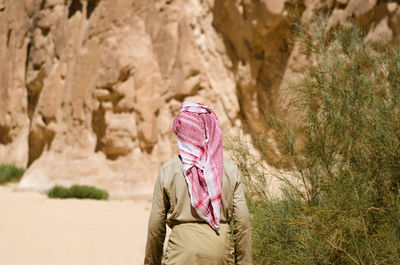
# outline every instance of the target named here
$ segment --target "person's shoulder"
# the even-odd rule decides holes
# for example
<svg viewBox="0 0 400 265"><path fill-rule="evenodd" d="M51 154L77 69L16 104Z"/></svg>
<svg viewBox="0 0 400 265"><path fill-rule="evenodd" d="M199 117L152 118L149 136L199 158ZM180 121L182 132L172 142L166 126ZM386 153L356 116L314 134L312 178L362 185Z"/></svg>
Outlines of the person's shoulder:
<svg viewBox="0 0 400 265"><path fill-rule="evenodd" d="M165 162L161 167L162 170L167 170L175 167L179 165L180 164L180 160L178 156L174 156L174 157Z"/></svg>
<svg viewBox="0 0 400 265"><path fill-rule="evenodd" d="M235 162L230 158L226 156L224 156L223 159L224 170L229 174L233 173L237 171L237 166Z"/></svg>
<svg viewBox="0 0 400 265"><path fill-rule="evenodd" d="M172 180L174 175L182 170L181 161L178 156L174 156L174 157L170 159L163 164L162 165L160 169L159 177L161 182L164 185L169 186Z"/></svg>
<svg viewBox="0 0 400 265"><path fill-rule="evenodd" d="M224 155L223 157L223 161L224 165L231 166L232 166L236 167L236 163L229 157Z"/></svg>

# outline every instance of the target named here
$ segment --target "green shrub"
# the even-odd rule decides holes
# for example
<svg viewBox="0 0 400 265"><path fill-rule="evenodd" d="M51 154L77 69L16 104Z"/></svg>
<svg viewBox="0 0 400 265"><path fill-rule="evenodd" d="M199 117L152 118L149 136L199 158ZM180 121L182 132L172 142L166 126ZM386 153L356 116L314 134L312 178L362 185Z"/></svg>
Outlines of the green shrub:
<svg viewBox="0 0 400 265"><path fill-rule="evenodd" d="M10 182L18 182L22 177L25 171L25 169L23 168L17 167L13 165L3 164L1 164L0 167L0 184L4 184Z"/></svg>
<svg viewBox="0 0 400 265"><path fill-rule="evenodd" d="M109 196L107 191L102 190L95 187L84 185L74 185L68 188L62 186L56 185L48 192L48 197L53 198L58 198L62 199L71 198L88 199L107 200Z"/></svg>
<svg viewBox="0 0 400 265"><path fill-rule="evenodd" d="M283 170L272 171L263 166L262 160L263 154L267 154L267 136L259 136L260 158L249 153L249 148L238 138L231 147L246 184L248 204L252 215L254 260L256 264L400 264L400 58L400 46L395 44L385 47L378 44L373 47L365 42L363 34L356 25L340 27L326 33L326 18L317 17L310 27L300 29L298 37L305 52L315 58L315 63L304 71L304 81L289 88L298 95L293 103L303 121L295 128L288 123L270 115L266 115L266 124L275 130L277 143L289 166ZM271 176L280 180L283 185L283 195L278 199L270 195L265 188ZM298 138L304 139L303 144L299 144Z"/></svg>

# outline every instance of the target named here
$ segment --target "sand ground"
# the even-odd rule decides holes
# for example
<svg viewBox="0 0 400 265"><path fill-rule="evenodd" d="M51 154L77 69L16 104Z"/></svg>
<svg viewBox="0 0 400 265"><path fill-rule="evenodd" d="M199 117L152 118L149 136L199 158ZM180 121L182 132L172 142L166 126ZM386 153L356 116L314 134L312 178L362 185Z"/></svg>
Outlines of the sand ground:
<svg viewBox="0 0 400 265"><path fill-rule="evenodd" d="M130 265L143 264L144 252L147 234L147 224L151 206L150 201L102 201L69 199L65 200L49 199L44 195L32 192L13 192L13 186L0 186L0 265Z"/></svg>

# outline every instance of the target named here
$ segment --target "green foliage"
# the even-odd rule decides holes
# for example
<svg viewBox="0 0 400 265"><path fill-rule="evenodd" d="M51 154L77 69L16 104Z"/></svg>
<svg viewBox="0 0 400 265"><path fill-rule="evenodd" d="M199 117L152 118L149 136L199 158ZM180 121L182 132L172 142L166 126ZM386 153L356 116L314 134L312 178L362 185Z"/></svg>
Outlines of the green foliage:
<svg viewBox="0 0 400 265"><path fill-rule="evenodd" d="M264 167L261 159L252 155L240 139L236 139L232 149L246 185L249 207L252 215L254 259L257 264L400 264L400 66L400 46L394 44L388 47L377 45L373 47L364 42L364 36L358 27L354 25L334 29L326 33L326 19L318 16L310 26L299 30L298 37L304 51L316 61L306 69L304 81L289 88L299 95L293 103L303 121L295 129L284 121L267 115L266 121L276 132L277 145L290 163L289 167L282 170L271 171ZM283 195L277 200L266 191L271 175L280 180L283 188ZM258 144L262 147L268 139L262 135ZM299 138L304 139L303 144L299 145Z"/></svg>
<svg viewBox="0 0 400 265"><path fill-rule="evenodd" d="M68 188L62 186L56 185L48 192L48 197L53 198L59 198L64 199L69 198L88 199L107 200L109 196L107 191L102 190L95 187L84 185L74 185Z"/></svg>
<svg viewBox="0 0 400 265"><path fill-rule="evenodd" d="M0 167L0 185L3 184L5 184L9 182L18 182L22 177L25 171L25 169L24 168L20 168L13 165L3 164L1 164Z"/></svg>

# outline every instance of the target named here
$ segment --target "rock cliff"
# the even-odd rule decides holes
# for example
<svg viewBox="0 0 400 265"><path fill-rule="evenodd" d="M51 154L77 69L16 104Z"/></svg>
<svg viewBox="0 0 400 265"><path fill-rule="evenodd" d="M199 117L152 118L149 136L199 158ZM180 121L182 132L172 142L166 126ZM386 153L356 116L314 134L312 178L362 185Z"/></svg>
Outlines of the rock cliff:
<svg viewBox="0 0 400 265"><path fill-rule="evenodd" d="M354 20L367 32L366 41L391 41L400 31L400 9L397 1L359 0L138 0L0 0L0 114L0 161L29 167L18 188L44 191L56 184L68 185L77 183L94 185L109 190L112 197L148 197L152 191L152 184L162 163L177 153L175 139L170 127L182 101L202 102L212 107L219 117L225 137L241 132L247 133L268 131L260 121L263 111L270 111L295 121L288 110L290 95L279 89L288 80L298 80L303 66L310 60L300 53L291 35L294 20L299 18L307 23L317 11L329 14L328 28Z"/></svg>

